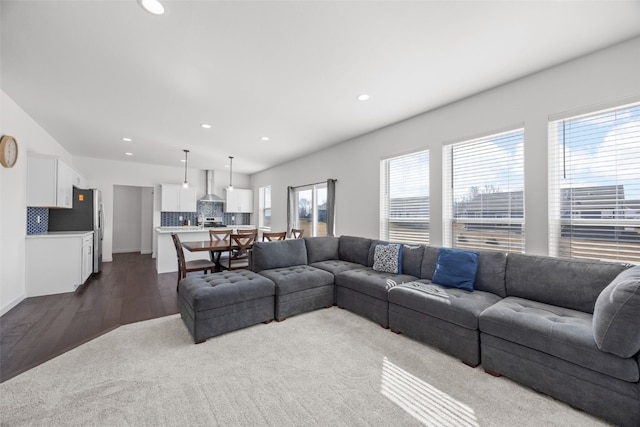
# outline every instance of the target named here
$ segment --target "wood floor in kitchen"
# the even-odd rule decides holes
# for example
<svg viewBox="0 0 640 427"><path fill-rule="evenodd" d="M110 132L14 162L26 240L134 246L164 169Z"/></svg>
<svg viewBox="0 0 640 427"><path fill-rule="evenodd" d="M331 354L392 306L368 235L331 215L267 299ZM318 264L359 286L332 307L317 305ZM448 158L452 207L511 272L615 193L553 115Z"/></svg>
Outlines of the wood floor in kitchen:
<svg viewBox="0 0 640 427"><path fill-rule="evenodd" d="M178 313L176 286L177 273L156 274L155 261L151 256L137 253L113 254L113 261L103 264L102 272L93 276L75 292L55 295L27 298L0 318L0 383L21 373L122 325Z"/></svg>

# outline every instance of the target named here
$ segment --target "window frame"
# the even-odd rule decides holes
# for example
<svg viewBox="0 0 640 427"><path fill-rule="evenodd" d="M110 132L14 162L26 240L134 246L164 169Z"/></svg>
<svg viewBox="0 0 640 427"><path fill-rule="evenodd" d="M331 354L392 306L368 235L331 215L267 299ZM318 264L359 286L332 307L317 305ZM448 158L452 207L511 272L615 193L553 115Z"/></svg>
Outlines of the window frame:
<svg viewBox="0 0 640 427"><path fill-rule="evenodd" d="M380 160L380 188L379 211L379 239L385 241L421 244L429 244L430 234L430 152L428 148L387 158ZM391 188L397 178L407 182L413 189L409 192L416 194L412 196L404 196L405 202L392 203L393 199L400 200L399 193L392 194L395 190ZM403 172L408 167L414 166L414 162L416 170L413 170L411 175L397 175L391 168L403 168ZM426 194L423 194L421 186L426 186ZM420 215L420 211L425 211L427 215ZM425 202L420 201L422 197L426 198ZM412 226L417 231L412 231Z"/></svg>
<svg viewBox="0 0 640 427"><path fill-rule="evenodd" d="M318 224L322 221L319 221L318 196L318 190L324 189L326 193L328 192L327 183L317 183L294 188L294 192L296 212L295 210L294 222L295 228L305 229L304 237L317 237L326 236L327 231L325 227L325 234L318 234ZM306 232L308 229L300 224L299 219L300 200L299 196L301 192L311 190L311 220L309 233ZM325 198L329 195L325 194ZM326 206L326 199L325 203ZM326 225L326 218L325 223Z"/></svg>
<svg viewBox="0 0 640 427"><path fill-rule="evenodd" d="M525 216L524 143L525 133L524 124L519 124L515 126L474 137L445 144L443 148L443 240L445 245L450 247L471 250L497 250L505 252L525 253ZM469 187L469 205L477 198L480 202L479 217L470 215L460 216L458 210L463 201L456 201L455 176L456 165L454 157L456 148L461 149L469 149L470 153L481 150L483 144L489 144L497 142L505 142L505 147L496 146L503 150L515 150L516 154L520 150L521 154L506 159L506 163L501 160L501 165L506 164L508 169L522 168L521 180L511 180L511 175L507 174L507 185L509 189L513 186L522 189L513 191L495 191L496 183L480 185L476 187L477 191L475 195L471 191L473 187ZM508 208L509 216L496 215L490 218L489 211L484 210L483 199L491 199L491 194L508 194ZM480 239L488 239L479 245L474 242L472 238L471 242L463 240L468 238L460 236L459 230L474 230L475 228ZM517 208L521 203L521 210L512 210L513 206ZM491 231L499 234L489 237ZM514 216L514 213L522 212L521 216ZM481 168L489 167L486 161ZM511 138L521 141L512 143ZM513 235L514 230L518 230L518 235ZM490 196L482 198L485 194ZM518 204L519 198L523 200ZM521 147L516 146L521 143Z"/></svg>
<svg viewBox="0 0 640 427"><path fill-rule="evenodd" d="M263 230L267 231L271 231L271 209L272 211L271 202L271 184L265 186L259 187L259 206L258 227ZM266 214L266 210L270 210L269 219L269 225L265 225ZM268 191L268 198L267 195L267 189ZM267 204L267 198L268 200L268 207Z"/></svg>
<svg viewBox="0 0 640 427"><path fill-rule="evenodd" d="M640 218L627 218L626 208L635 205L640 215L640 199L626 198L630 190L640 193L640 183L634 186L635 178L625 178L625 162L640 162L640 151L626 150L623 156L617 154L621 147L635 146L636 140L640 145L640 100L634 99L622 103L548 118L548 162L549 172L548 224L548 255L576 259L589 259L640 264L640 244L628 241L633 237L640 240ZM630 123L637 123L629 134L617 135L618 128L626 125L625 117L638 117ZM590 156L586 162L579 154L596 149L596 156ZM606 139L612 134L614 146L606 147ZM600 136L608 125L609 129L600 141ZM606 170L608 174L597 176L600 170ZM583 169L586 163L590 171L588 175ZM631 182L630 188L624 189Z"/></svg>

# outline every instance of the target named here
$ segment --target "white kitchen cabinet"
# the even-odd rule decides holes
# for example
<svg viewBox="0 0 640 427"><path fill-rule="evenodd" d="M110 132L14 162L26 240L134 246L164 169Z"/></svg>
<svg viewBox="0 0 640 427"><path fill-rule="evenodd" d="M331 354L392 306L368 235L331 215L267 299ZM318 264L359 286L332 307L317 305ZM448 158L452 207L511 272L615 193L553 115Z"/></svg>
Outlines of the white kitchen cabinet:
<svg viewBox="0 0 640 427"><path fill-rule="evenodd" d="M77 232L51 232L33 235L27 235L26 242L26 287L27 297L73 292L88 279L92 272L93 231L79 231Z"/></svg>
<svg viewBox="0 0 640 427"><path fill-rule="evenodd" d="M57 157L29 153L27 163L27 206L36 207L50 207L71 208L73 204L73 170Z"/></svg>
<svg viewBox="0 0 640 427"><path fill-rule="evenodd" d="M192 186L185 188L179 184L161 184L161 211L166 212L197 212L197 200L196 189Z"/></svg>
<svg viewBox="0 0 640 427"><path fill-rule="evenodd" d="M93 234L83 236L82 249L82 272L81 279L83 284L89 278L93 271Z"/></svg>
<svg viewBox="0 0 640 427"><path fill-rule="evenodd" d="M253 213L253 190L249 189L233 189L232 191L226 190L226 195L225 212L232 213Z"/></svg>

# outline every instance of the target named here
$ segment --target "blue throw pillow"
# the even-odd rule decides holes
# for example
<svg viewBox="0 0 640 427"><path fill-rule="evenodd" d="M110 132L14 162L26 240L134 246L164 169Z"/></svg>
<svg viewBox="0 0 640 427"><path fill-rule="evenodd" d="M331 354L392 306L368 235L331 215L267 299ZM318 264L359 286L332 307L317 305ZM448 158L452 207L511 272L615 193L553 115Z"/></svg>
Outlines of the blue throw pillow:
<svg viewBox="0 0 640 427"><path fill-rule="evenodd" d="M438 252L437 265L431 282L447 287L457 288L472 291L478 267L479 252L446 248L440 248Z"/></svg>
<svg viewBox="0 0 640 427"><path fill-rule="evenodd" d="M402 274L402 260L403 244L379 244L375 246L373 270L378 271L397 274Z"/></svg>

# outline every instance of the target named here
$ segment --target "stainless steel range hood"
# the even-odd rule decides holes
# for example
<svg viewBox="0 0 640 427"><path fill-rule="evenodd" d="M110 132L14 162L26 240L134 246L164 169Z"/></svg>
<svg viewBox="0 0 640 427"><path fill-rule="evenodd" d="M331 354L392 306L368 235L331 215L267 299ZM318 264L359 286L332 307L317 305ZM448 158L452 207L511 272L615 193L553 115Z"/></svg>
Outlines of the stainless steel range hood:
<svg viewBox="0 0 640 427"><path fill-rule="evenodd" d="M213 193L214 183L214 170L206 170L206 194L203 198L198 201L203 202L224 202L225 199Z"/></svg>

